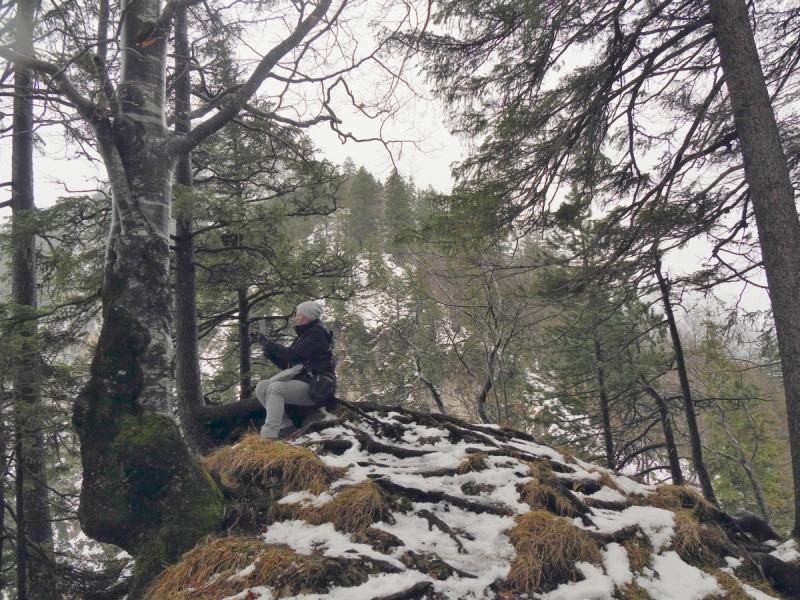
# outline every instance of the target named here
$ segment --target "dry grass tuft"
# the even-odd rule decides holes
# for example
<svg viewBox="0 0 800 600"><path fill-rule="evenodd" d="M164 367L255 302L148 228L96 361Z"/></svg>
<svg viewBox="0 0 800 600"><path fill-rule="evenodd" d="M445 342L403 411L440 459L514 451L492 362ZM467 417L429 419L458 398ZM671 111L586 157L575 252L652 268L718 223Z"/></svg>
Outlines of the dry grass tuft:
<svg viewBox="0 0 800 600"><path fill-rule="evenodd" d="M488 455L481 452L477 452L473 454L469 454L465 460L457 467L458 474L463 474L482 471L488 468L486 461Z"/></svg>
<svg viewBox="0 0 800 600"><path fill-rule="evenodd" d="M230 577L254 562L257 556L267 548L262 541L253 538L239 537L207 538L184 555L179 563L166 569L147 592L145 600L169 600L180 597L188 589L193 588L192 598L207 600L216 600L233 594L234 582L229 581ZM294 552L283 550L293 556Z"/></svg>
<svg viewBox="0 0 800 600"><path fill-rule="evenodd" d="M626 586L620 589L620 600L652 600L652 596L643 588L634 583L624 585Z"/></svg>
<svg viewBox="0 0 800 600"><path fill-rule="evenodd" d="M600 484L608 487L618 492L619 492L625 496L625 492L620 488L609 473L605 471L601 471L598 480Z"/></svg>
<svg viewBox="0 0 800 600"><path fill-rule="evenodd" d="M623 542L622 545L626 550L631 571L635 573L643 573L644 568L652 568L652 545L648 536L638 535Z"/></svg>
<svg viewBox="0 0 800 600"><path fill-rule="evenodd" d="M352 533L359 531L379 521L394 522L389 505L382 489L371 480L366 480L355 485L344 487L329 501L320 507L309 510L305 518L311 524L333 523L336 530Z"/></svg>
<svg viewBox="0 0 800 600"><path fill-rule="evenodd" d="M716 508L697 492L684 486L666 485L661 485L653 494L646 496L646 504L655 507L676 512L682 509L690 509L697 512L697 516L700 517L716 512Z"/></svg>
<svg viewBox="0 0 800 600"><path fill-rule="evenodd" d="M327 466L312 450L262 438L257 434L246 435L235 447L222 447L201 460L207 471L215 470L219 472L225 484L235 488L252 483L272 488L275 496L280 497L290 492L308 490L318 495L342 474L342 470Z"/></svg>
<svg viewBox="0 0 800 600"><path fill-rule="evenodd" d="M544 460L539 461L524 461L524 464L529 467L529 476L530 476L536 479L546 480L555 476L549 463Z"/></svg>
<svg viewBox="0 0 800 600"><path fill-rule="evenodd" d="M702 568L704 572L714 577L724 592L724 595L714 595L706 597L704 600L751 600L752 598L744 589L737 578L718 569L708 568Z"/></svg>
<svg viewBox="0 0 800 600"><path fill-rule="evenodd" d="M517 591L529 593L553 590L559 584L579 579L579 575L573 566L580 561L601 565L601 554L596 544L586 533L575 527L568 521L555 517L547 511L535 510L524 514L517 518L517 524L509 533L509 539L517 551L517 557L512 564L508 579Z"/></svg>
<svg viewBox="0 0 800 600"><path fill-rule="evenodd" d="M265 524L269 525L278 522L304 519L313 508L300 502L294 503L285 503L271 502L265 512Z"/></svg>
<svg viewBox="0 0 800 600"><path fill-rule="evenodd" d="M545 482L537 479L533 479L521 487L520 492L521 500L529 505L532 510L546 510L559 516L573 518L578 514L569 500L564 497L562 493L552 487Z"/></svg>
<svg viewBox="0 0 800 600"><path fill-rule="evenodd" d="M230 537L220 539L208 538L194 549L186 554L178 564L166 569L147 593L145 600L218 600L235 595L255 586L272 586L280 597L294 596L300 593L328 594L330 583L337 585L354 585L366 582L368 575L361 573L352 561L331 559L321 556L297 554L284 545L266 545L254 538Z"/></svg>
<svg viewBox="0 0 800 600"><path fill-rule="evenodd" d="M698 522L693 511L681 509L675 511L675 534L672 541L673 548L683 560L696 566L719 566L722 562L722 556L730 553L730 544L720 530L716 527L706 525Z"/></svg>

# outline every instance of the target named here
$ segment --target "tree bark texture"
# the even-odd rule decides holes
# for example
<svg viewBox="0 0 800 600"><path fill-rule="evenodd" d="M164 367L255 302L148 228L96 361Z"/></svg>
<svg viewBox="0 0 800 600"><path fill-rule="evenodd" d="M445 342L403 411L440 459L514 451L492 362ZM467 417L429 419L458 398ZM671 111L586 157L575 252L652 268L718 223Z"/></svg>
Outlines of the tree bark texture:
<svg viewBox="0 0 800 600"><path fill-rule="evenodd" d="M660 394L648 383L644 381L644 391L654 399L659 409L663 432L668 455L668 459L673 485L683 485L684 481L677 446L675 442L671 421L671 417L667 400Z"/></svg>
<svg viewBox="0 0 800 600"><path fill-rule="evenodd" d="M771 299L784 379L795 494L795 522L792 535L800 538L800 310L797 303L800 296L800 226L789 171L757 50L745 0L709 0L713 26L743 157L744 169L759 236L764 267Z"/></svg>
<svg viewBox="0 0 800 600"><path fill-rule="evenodd" d="M596 331L594 333L594 344L595 358L597 362L597 376L603 431L607 467L613 471L616 471L616 461L611 423L609 400L606 388L605 377L605 371L603 365L603 359L601 346Z"/></svg>
<svg viewBox="0 0 800 600"><path fill-rule="evenodd" d="M252 366L251 353L251 342L249 334L249 308L247 289L237 289L238 303L238 320L239 354L240 401L244 401L251 396L253 389L251 375Z"/></svg>
<svg viewBox="0 0 800 600"><path fill-rule="evenodd" d="M78 515L85 533L99 541L117 544L137 559L129 599L141 599L153 578L168 564L175 562L202 537L217 530L222 521L222 495L188 450L171 415L173 397L169 257L170 208L174 158L170 148L164 107L167 42L169 25L159 25L161 10L159 0L142 0L122 4L124 17L121 29L121 80L112 103L117 111L114 120L93 120L99 148L104 160L112 190L113 223L108 242L102 295L103 324L90 371L90 380L76 401L73 420L81 440L83 479Z"/></svg>
<svg viewBox="0 0 800 600"><path fill-rule="evenodd" d="M699 480L703 496L710 502L718 506L712 483L704 462L702 451L702 442L697 421L693 399L680 337L672 308L669 285L662 273L660 259L656 257L654 270L660 289L666 317L675 354L675 358L684 405L684 411L690 438L690 443L694 468Z"/></svg>
<svg viewBox="0 0 800 600"><path fill-rule="evenodd" d="M176 218L175 257L175 288L176 389L178 413L184 437L193 453L200 454L208 451L215 444L208 437L206 429L199 419L199 412L204 404L199 364L196 292L196 276L193 223L190 215L178 214ZM183 8L177 11L175 17L175 69L178 74L175 83L175 132L179 135L187 135L191 130L190 116L191 108L190 54L188 36L187 10ZM193 186L191 151L178 157L175 178L181 194L188 194Z"/></svg>
<svg viewBox="0 0 800 600"><path fill-rule="evenodd" d="M33 178L33 96L34 77L31 70L15 64L12 153L12 296L14 303L14 334L18 341L18 350L14 356L13 410L17 440L15 450L18 484L17 510L18 522L17 558L19 598L44 600L56 597L56 580L52 563L53 535L48 495L41 400L38 380L40 360L37 345L37 282L36 241L31 219L35 210ZM23 54L32 53L32 32L37 7L35 0L19 0L15 17L15 50Z"/></svg>
<svg viewBox="0 0 800 600"><path fill-rule="evenodd" d="M168 132L165 113L167 47L175 11L196 1L169 2L162 7L160 0L121 0L119 28L120 65L116 90L105 72L108 18L107 3L100 0L95 66L104 94L95 101L84 96L70 80L65 66L38 59L30 52L0 47L0 56L50 76L53 85L93 129L112 191L111 218L102 291L103 323L90 368L90 379L74 403L73 422L80 438L83 477L78 517L86 534L100 541L118 544L137 558L129 600L141 599L153 577L202 538L222 525L222 494L192 456L172 418L173 392L173 359L169 267L171 189L176 159L225 126L241 111L280 60L300 44L330 8L331 0L321 0L284 38L262 57L250 76L225 106L184 135Z"/></svg>

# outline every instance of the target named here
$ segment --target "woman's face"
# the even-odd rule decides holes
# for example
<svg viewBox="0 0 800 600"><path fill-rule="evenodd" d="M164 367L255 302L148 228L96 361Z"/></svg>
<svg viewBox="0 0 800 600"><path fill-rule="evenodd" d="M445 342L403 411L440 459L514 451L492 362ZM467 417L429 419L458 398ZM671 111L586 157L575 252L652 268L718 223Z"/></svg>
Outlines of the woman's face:
<svg viewBox="0 0 800 600"><path fill-rule="evenodd" d="M295 320L297 325L305 325L311 322L310 321L305 315L304 316L301 312L297 312L296 315Z"/></svg>

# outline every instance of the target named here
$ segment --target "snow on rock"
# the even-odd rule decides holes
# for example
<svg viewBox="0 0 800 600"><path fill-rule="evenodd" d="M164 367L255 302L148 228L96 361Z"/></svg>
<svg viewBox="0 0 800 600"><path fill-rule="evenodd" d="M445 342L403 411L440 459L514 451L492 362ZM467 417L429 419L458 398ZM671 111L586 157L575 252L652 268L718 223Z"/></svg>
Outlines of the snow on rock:
<svg viewBox="0 0 800 600"><path fill-rule="evenodd" d="M383 489L406 498L404 508L393 507L391 517L372 524L370 529L385 532L400 545L387 549L353 541L356 537L336 530L331 522L315 525L296 519L273 523L260 536L265 544L285 544L297 553L352 563L369 559L393 572L370 572L363 583L347 586L330 585L324 593L301 593L290 598L345 600L373 600L408 590L408 598L426 596L446 600L490 598L537 598L541 600L607 600L627 597L624 591L632 586L644 589L653 600L697 600L725 593L715 577L686 562L675 550L676 522L672 511L646 505L655 488L563 455L523 434L513 435L505 428L471 425L440 415L420 415L402 409L382 410L365 404L361 410L339 410L336 419L328 415L304 434L302 429L291 443L313 449L328 466L342 469L342 476L319 496L307 491L292 492L279 501L281 505L296 505L307 510L318 510L348 486L371 480ZM518 554L508 535L517 525L517 517L535 508L523 501L520 490L544 469L585 512L567 519L599 545L602 562L574 562L572 580L535 592L510 588L507 579ZM638 539L650 554L649 566L634 568L625 542ZM280 597L280 591L262 585L231 596L228 600ZM800 557L793 541L778 546L772 555L789 562ZM717 568L732 573L745 562L743 556L719 556ZM446 566L446 577L420 566L419 557L433 558ZM743 583L743 591L756 600L773 597ZM587 482L593 482L586 494L576 490Z"/></svg>

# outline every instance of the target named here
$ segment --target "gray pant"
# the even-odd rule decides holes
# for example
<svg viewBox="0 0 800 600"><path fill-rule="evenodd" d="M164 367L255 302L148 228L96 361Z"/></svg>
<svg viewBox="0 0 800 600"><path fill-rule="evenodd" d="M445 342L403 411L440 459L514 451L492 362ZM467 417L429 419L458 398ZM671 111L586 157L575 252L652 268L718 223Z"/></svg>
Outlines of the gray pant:
<svg viewBox="0 0 800 600"><path fill-rule="evenodd" d="M267 414L265 423L261 430L261 437L271 439L277 439L280 429L292 425L292 421L284 413L284 405L289 404L305 406L314 406L314 402L309 397L309 384L298 380L281 381L272 383L268 380L262 380L257 384L255 392L258 399L265 408Z"/></svg>

